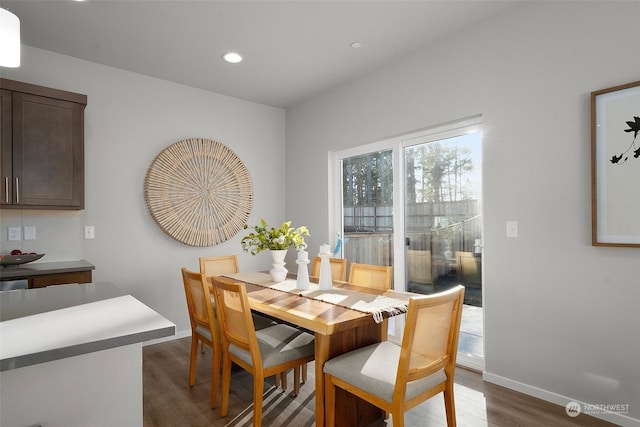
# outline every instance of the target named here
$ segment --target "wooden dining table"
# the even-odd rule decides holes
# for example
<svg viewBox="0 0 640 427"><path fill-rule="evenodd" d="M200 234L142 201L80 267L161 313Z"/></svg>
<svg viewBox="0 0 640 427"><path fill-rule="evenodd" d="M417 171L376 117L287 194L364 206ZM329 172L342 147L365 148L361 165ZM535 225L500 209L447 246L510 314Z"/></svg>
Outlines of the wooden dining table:
<svg viewBox="0 0 640 427"><path fill-rule="evenodd" d="M372 314L304 296L244 281L252 310L311 331L315 336L315 380L316 426L321 427L326 424L325 394L323 367L325 362L333 357L351 350L369 345L380 341L382 336L382 326L387 323L376 323ZM383 413L380 409L338 388L336 396L336 426L365 426L382 417ZM380 295L407 302L415 294L390 290L386 291L360 287L343 282L334 281L334 288L350 290L369 294Z"/></svg>

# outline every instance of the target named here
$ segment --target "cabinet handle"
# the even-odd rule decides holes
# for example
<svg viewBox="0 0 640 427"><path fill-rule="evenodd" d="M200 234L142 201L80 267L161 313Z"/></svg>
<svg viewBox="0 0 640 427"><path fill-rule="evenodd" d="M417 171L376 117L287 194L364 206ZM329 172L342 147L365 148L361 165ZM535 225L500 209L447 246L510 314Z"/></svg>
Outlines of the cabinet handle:
<svg viewBox="0 0 640 427"><path fill-rule="evenodd" d="M16 177L16 203L18 204L20 203L19 188L19 179L20 178Z"/></svg>
<svg viewBox="0 0 640 427"><path fill-rule="evenodd" d="M7 177L5 177L5 203L8 204L9 202L9 178Z"/></svg>

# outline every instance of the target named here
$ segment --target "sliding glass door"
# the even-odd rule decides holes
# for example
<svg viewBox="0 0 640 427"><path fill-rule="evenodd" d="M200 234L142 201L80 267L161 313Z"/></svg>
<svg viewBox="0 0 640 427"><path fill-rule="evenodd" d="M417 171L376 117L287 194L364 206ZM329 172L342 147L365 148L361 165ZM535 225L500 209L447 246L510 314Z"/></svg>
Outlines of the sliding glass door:
<svg viewBox="0 0 640 427"><path fill-rule="evenodd" d="M337 208L333 227L343 240L341 255L351 262L394 266L394 289L426 294L442 291L460 283L466 287L459 357L462 363L479 369L483 369L482 254L481 137L479 117L334 154L335 156L336 183L334 204ZM391 322L391 338L401 330L402 322Z"/></svg>
<svg viewBox="0 0 640 427"><path fill-rule="evenodd" d="M429 135L404 147L405 178L404 183L405 277L407 290L418 293L429 294L449 289L459 284L465 285L465 296L459 344L459 359L461 363L482 369L483 349L482 264L481 134L479 130L458 135L459 129L453 136Z"/></svg>

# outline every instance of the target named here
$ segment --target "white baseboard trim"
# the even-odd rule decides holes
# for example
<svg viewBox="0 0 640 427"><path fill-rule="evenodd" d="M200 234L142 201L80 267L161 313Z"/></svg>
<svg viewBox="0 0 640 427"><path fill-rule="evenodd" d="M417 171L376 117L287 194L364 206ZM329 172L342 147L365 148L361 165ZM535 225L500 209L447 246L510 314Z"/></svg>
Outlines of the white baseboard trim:
<svg viewBox="0 0 640 427"><path fill-rule="evenodd" d="M484 372L484 359L479 357L475 357L469 354L458 353L456 360L456 364L462 367L467 368L474 371L480 372Z"/></svg>
<svg viewBox="0 0 640 427"><path fill-rule="evenodd" d="M507 388L550 402L565 407L572 402L578 403L582 409L591 406L599 406L596 404L584 402L564 396L542 389L497 375L485 371L483 374L483 380ZM640 427L640 420L628 416L620 413L603 411L592 412L583 410L582 412L594 417L625 427Z"/></svg>

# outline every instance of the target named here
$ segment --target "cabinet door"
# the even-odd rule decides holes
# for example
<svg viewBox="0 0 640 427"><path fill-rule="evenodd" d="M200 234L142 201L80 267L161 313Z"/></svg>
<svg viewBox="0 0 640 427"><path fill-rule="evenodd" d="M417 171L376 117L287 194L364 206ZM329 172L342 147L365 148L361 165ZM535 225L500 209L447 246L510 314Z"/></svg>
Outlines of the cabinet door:
<svg viewBox="0 0 640 427"><path fill-rule="evenodd" d="M0 186L0 204L4 205L12 203L13 197L12 193L13 185L12 156L12 95L10 91L2 89L0 92L0 177L1 181Z"/></svg>
<svg viewBox="0 0 640 427"><path fill-rule="evenodd" d="M58 208L79 209L84 208L84 177L83 126L84 106L77 103L24 93L14 92L12 100L13 120L13 202L24 207L43 207L54 206Z"/></svg>
<svg viewBox="0 0 640 427"><path fill-rule="evenodd" d="M59 273L37 276L33 276L30 280L29 288L40 288L53 285L76 283L90 283L92 280L92 271L80 271L82 272Z"/></svg>

